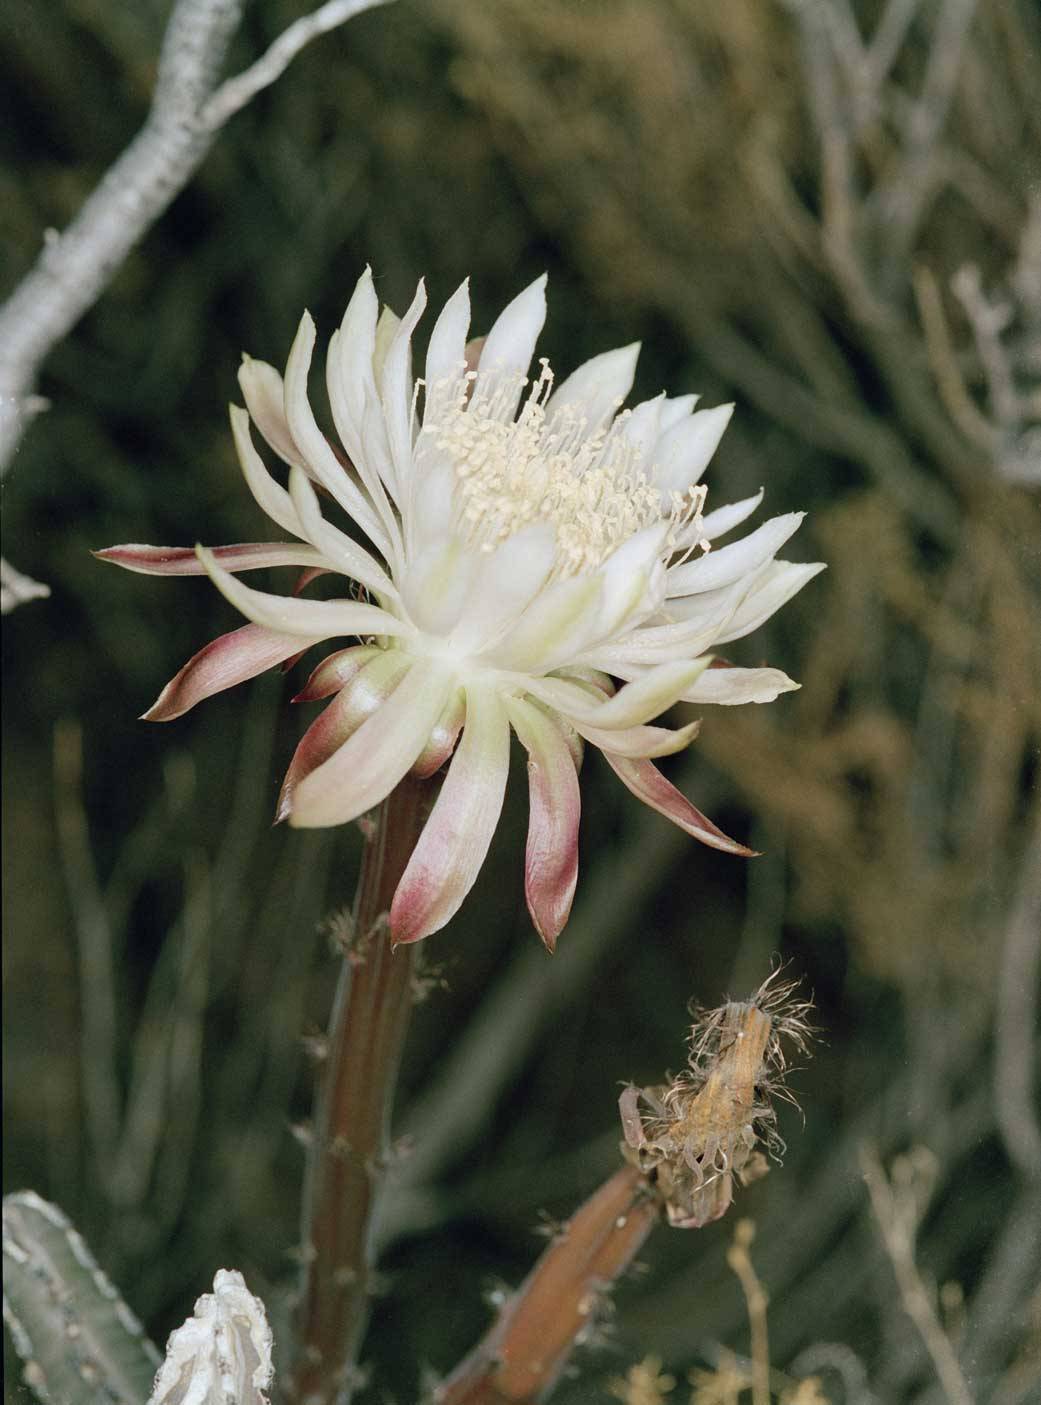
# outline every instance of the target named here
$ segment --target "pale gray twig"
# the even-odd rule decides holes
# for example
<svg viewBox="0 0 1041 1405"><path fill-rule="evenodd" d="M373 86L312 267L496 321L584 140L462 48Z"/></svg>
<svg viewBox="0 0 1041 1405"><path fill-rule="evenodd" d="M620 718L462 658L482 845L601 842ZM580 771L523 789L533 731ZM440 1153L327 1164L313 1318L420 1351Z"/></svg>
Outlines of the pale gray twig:
<svg viewBox="0 0 1041 1405"><path fill-rule="evenodd" d="M904 1309L915 1325L933 1364L947 1400L953 1405L973 1405L973 1399L952 1345L939 1320L934 1299L922 1279L915 1260L915 1240L919 1223L925 1211L936 1170L935 1159L923 1148L916 1148L906 1157L898 1158L888 1178L874 1150L864 1147L861 1156L861 1164L873 1211L894 1271Z"/></svg>
<svg viewBox="0 0 1041 1405"><path fill-rule="evenodd" d="M32 392L41 366L50 351L95 303L133 247L187 183L208 152L222 125L260 90L275 80L308 41L385 0L331 0L289 27L253 66L216 87L229 45L240 23L246 0L176 0L164 37L151 109L142 129L113 165L64 232L46 231L40 256L0 310L0 475L5 473L40 401Z"/></svg>
<svg viewBox="0 0 1041 1405"><path fill-rule="evenodd" d="M50 597L50 587L20 573L4 559L0 557L0 614L7 614L19 605L35 599Z"/></svg>
<svg viewBox="0 0 1041 1405"><path fill-rule="evenodd" d="M257 93L277 80L300 51L315 38L340 26L360 12L385 4L390 0L328 0L316 11L295 21L272 44L262 57L239 75L224 82L204 106L200 118L202 125L215 134L226 121L250 101Z"/></svg>

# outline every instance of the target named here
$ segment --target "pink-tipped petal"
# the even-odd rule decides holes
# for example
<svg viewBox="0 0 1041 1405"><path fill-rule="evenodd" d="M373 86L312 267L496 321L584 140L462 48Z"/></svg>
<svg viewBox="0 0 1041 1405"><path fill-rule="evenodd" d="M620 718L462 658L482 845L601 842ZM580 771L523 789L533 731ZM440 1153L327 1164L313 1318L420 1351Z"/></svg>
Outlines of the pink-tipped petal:
<svg viewBox="0 0 1041 1405"><path fill-rule="evenodd" d="M194 547L168 547L139 544L124 544L92 552L97 559L115 564L135 573L160 576L196 576L206 574ZM281 566L318 567L324 558L311 546L301 543L262 543L231 544L210 549L213 556L226 571L235 572Z"/></svg>
<svg viewBox="0 0 1041 1405"><path fill-rule="evenodd" d="M302 640L298 634L279 633L251 623L215 639L190 659L165 687L155 702L141 719L151 721L169 721L182 715L204 699L258 675L300 651ZM309 640L306 647L318 641Z"/></svg>
<svg viewBox="0 0 1041 1405"><path fill-rule="evenodd" d="M377 645L356 645L330 654L315 668L302 689L292 699L293 704L320 700L339 691L349 683L365 665L382 652Z"/></svg>
<svg viewBox="0 0 1041 1405"><path fill-rule="evenodd" d="M637 798L664 816L700 842L721 851L745 857L757 856L755 851L730 838L678 791L649 760L630 759L604 751L605 758L622 781Z"/></svg>
<svg viewBox="0 0 1041 1405"><path fill-rule="evenodd" d="M516 697L506 702L510 720L529 756L528 767L530 813L525 862L525 895L533 925L549 951L553 951L570 913L577 882L578 868L578 839L581 799L574 757L560 732L538 708Z"/></svg>
<svg viewBox="0 0 1041 1405"><path fill-rule="evenodd" d="M403 636L413 632L412 627L378 607L351 600L317 601L278 596L258 591L246 586L222 568L210 551L200 545L196 550L199 559L207 573L228 601L254 622L268 628L311 637L315 640L343 635Z"/></svg>
<svg viewBox="0 0 1041 1405"><path fill-rule="evenodd" d="M357 669L355 676L349 681L304 734L297 746L283 782L276 808L275 823L285 820L291 813L294 793L299 783L331 757L388 698L408 670L409 662L399 651L377 651Z"/></svg>
<svg viewBox="0 0 1041 1405"><path fill-rule="evenodd" d="M453 752L465 719L465 693L459 688L445 706L441 716L432 730L426 746L412 768L412 774L419 779L426 779L435 774L449 759Z"/></svg>
<svg viewBox="0 0 1041 1405"><path fill-rule="evenodd" d="M509 766L509 724L503 704L494 688L467 688L465 724L462 737L437 800L395 894L390 913L391 940L395 944L418 941L443 927L458 909L475 880L486 855L501 811Z"/></svg>
<svg viewBox="0 0 1041 1405"><path fill-rule="evenodd" d="M380 709L366 720L337 752L299 783L294 794L290 822L295 827L312 828L342 824L360 816L384 799L416 762L456 685L455 673L445 665L433 660L419 659Z"/></svg>

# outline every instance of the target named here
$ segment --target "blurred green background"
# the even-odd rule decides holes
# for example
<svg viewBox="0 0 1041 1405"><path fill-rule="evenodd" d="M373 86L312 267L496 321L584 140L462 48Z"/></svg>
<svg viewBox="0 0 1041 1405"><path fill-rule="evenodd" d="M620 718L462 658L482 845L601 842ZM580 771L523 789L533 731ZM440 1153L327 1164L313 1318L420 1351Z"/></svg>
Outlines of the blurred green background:
<svg viewBox="0 0 1041 1405"><path fill-rule="evenodd" d="M291 1128L307 1116L312 1081L300 1038L324 1026L336 968L319 924L351 899L360 835L269 828L280 775L306 720L286 705L296 677L265 676L164 727L134 721L188 656L236 620L207 581L151 581L99 565L89 550L117 542L224 543L268 534L240 480L225 417L241 349L280 365L305 305L329 334L365 262L398 311L424 274L435 306L470 274L477 331L529 280L548 269L550 314L540 349L562 373L593 352L642 339L636 397L693 390L739 407L709 474L709 506L767 487L766 512L810 511L789 555L831 568L732 656L773 663L804 683L771 707L708 710L697 746L669 772L720 825L764 852L749 864L700 848L633 801L591 751L583 775L582 877L574 917L551 960L530 931L521 893L526 797L520 763L488 865L460 918L426 950L435 985L413 1022L397 1123L414 1144L397 1166L382 1228L384 1279L367 1346L376 1399L414 1399L422 1374L449 1368L489 1321L488 1291L520 1280L538 1249L539 1212L561 1218L616 1165L618 1084L655 1081L682 1062L687 1003L748 994L780 955L816 994L823 1044L794 1082L804 1113L782 1112L788 1160L739 1199L759 1228L753 1255L769 1292L772 1358L779 1369L819 1374L831 1401L942 1401L928 1356L901 1305L860 1175L859 1148L929 1148L937 1171L916 1246L924 1281L945 1286L940 1313L978 1401L1041 1401L1041 1143L1037 1107L1041 565L1041 17L1030 0L771 3L767 0L401 1L319 40L226 128L201 169L44 370L51 410L31 428L5 487L5 556L53 590L4 621L6 1190L31 1186L63 1206L160 1343L224 1265L240 1268L277 1317L291 1288L302 1155ZM145 117L167 4L8 0L0 14L5 70L0 201L6 288L31 265L45 228L64 226ZM561 1400L606 1400L608 1380L651 1351L678 1374L748 1348L743 1302L725 1261L728 1221L695 1234L658 1231L597 1349L582 1352ZM241 68L306 7L295 0L252 3L231 58Z"/></svg>

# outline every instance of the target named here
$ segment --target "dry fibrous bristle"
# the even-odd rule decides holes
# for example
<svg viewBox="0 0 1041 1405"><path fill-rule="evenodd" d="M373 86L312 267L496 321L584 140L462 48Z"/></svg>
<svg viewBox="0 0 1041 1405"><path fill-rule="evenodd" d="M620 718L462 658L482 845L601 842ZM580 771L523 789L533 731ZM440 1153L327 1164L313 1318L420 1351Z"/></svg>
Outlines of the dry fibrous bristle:
<svg viewBox="0 0 1041 1405"><path fill-rule="evenodd" d="M812 1033L811 1002L799 996L797 982L780 980L780 969L774 971L750 998L696 1011L690 1037L687 1067L666 1084L623 1092L620 1102L627 1156L655 1178L673 1225L695 1228L723 1215L731 1202L735 1176L741 1184L765 1174L767 1165L763 1150L778 1161L786 1148L776 1126L775 1100L796 1101L784 1083L791 1049L806 1055Z"/></svg>

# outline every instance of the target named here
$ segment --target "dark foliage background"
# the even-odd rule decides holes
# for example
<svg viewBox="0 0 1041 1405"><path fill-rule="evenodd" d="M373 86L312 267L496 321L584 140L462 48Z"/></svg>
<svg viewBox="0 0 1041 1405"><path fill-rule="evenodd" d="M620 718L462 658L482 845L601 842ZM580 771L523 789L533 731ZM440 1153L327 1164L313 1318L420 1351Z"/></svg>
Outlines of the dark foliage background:
<svg viewBox="0 0 1041 1405"><path fill-rule="evenodd" d="M615 1164L619 1081L654 1081L681 1061L687 1003L746 994L780 955L816 993L824 1043L795 1082L805 1114L784 1113L788 1162L740 1199L758 1226L754 1258L771 1295L771 1347L777 1367L819 1371L831 1400L941 1400L927 1353L901 1306L861 1179L859 1147L930 1149L936 1172L917 1252L978 1401L1041 1400L1041 1139L1033 1090L1039 894L1038 714L1041 431L1041 24L1029 0L695 4L680 0L503 0L485 5L401 2L322 39L230 125L200 172L45 369L51 409L30 431L5 491L5 553L53 591L5 621L6 1189L34 1186L68 1212L160 1341L223 1265L240 1267L276 1313L291 1287L302 1156L290 1128L307 1115L311 1081L300 1037L324 1024L335 968L318 923L351 898L359 835L271 830L270 811L301 720L286 705L292 681L268 676L161 728L134 721L185 658L234 621L206 581L154 582L99 566L89 548L125 541L225 543L265 533L240 483L225 416L240 350L281 363L305 304L328 334L365 262L398 310L424 273L435 305L470 273L478 329L527 281L548 268L551 313L541 350L563 371L598 350L642 338L637 397L692 388L739 407L708 480L725 502L767 485L769 511L810 510L793 554L831 569L739 650L741 662L769 658L805 684L769 708L717 709L674 775L717 821L765 852L749 865L694 846L586 762L581 895L556 959L541 953L524 914L521 871L526 805L520 765L489 863L461 918L427 950L436 985L414 1019L398 1122L415 1146L400 1162L383 1224L385 1284L368 1341L377 1398L414 1399L421 1369L447 1369L488 1321L488 1285L519 1280L536 1251L538 1213L562 1217ZM144 118L167 4L9 0L0 13L6 68L0 189L7 285L32 262L45 227L65 224ZM606 1399L607 1379L650 1351L681 1372L747 1346L744 1304L725 1263L728 1222L694 1235L657 1233L642 1277L623 1286L609 1338L559 1390L565 1400ZM250 7L235 57L245 63L304 7L294 0L260 0Z"/></svg>

